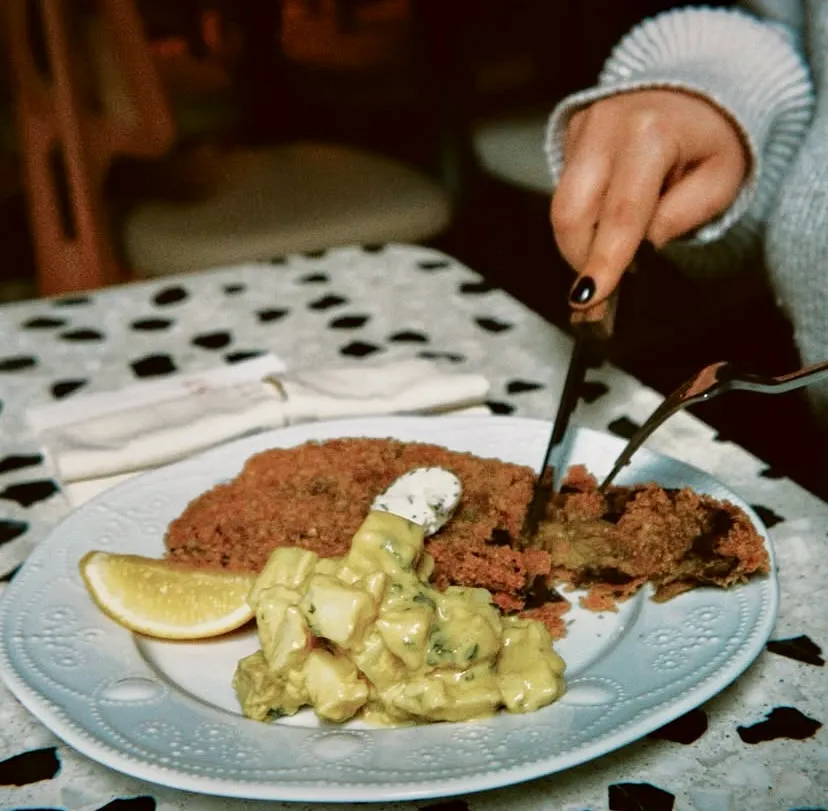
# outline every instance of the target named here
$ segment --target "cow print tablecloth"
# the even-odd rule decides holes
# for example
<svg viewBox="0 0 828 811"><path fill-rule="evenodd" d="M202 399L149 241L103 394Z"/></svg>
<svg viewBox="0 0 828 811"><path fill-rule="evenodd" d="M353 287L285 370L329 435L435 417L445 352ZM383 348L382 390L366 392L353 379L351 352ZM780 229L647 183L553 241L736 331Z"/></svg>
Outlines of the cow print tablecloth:
<svg viewBox="0 0 828 811"><path fill-rule="evenodd" d="M111 390L140 379L202 369L272 350L293 367L334 363L337 359L427 357L486 375L492 383L490 407L496 413L548 417L556 406L569 349L568 337L449 257L421 247L388 246L334 251L126 286L97 293L0 307L0 573L5 581L68 508L52 468L26 429L23 412L28 404L72 397L75 392ZM561 809L568 811L754 811L828 808L828 742L823 722L828 713L828 682L822 653L828 640L828 615L823 602L828 574L828 506L687 414L679 414L654 435L649 446L709 471L751 502L771 530L778 553L783 605L773 641L748 672L722 694L647 738L590 764L522 786L456 799L375 806L378 810L479 811ZM75 753L35 721L4 688L0 688L0 808L122 811L252 809L258 804L197 796L142 783L109 770ZM627 437L658 403L661 397L619 370L607 366L589 372L576 421ZM267 805L300 810L302 805ZM314 806L319 811L347 806Z"/></svg>

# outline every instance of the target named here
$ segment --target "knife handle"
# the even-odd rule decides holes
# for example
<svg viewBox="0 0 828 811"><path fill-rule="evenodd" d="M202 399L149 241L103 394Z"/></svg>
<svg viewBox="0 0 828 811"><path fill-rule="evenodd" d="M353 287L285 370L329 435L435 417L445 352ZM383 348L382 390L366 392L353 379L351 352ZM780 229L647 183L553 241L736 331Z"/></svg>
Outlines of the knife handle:
<svg viewBox="0 0 828 811"><path fill-rule="evenodd" d="M570 315L570 326L577 336L582 336L592 341L605 341L611 338L614 331L619 291L617 287L608 297L598 304L585 310L573 310Z"/></svg>

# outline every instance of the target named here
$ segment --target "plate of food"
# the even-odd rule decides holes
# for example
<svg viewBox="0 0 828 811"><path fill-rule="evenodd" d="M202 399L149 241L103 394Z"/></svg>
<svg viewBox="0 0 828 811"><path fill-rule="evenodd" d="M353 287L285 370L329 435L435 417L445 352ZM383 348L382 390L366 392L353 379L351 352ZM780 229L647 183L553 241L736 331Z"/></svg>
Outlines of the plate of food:
<svg viewBox="0 0 828 811"><path fill-rule="evenodd" d="M633 742L704 702L736 679L760 653L774 625L778 600L772 548L765 527L746 503L719 481L699 470L643 448L606 494L595 486L622 448L622 440L584 428L572 428L568 451L569 474L532 539L522 537L523 521L551 426L543 421L506 417L389 417L298 425L246 438L125 482L72 512L37 548L8 588L0 608L2 674L9 688L34 715L76 750L114 769L158 784L215 795L286 801L390 801L454 795L509 785L573 767Z"/></svg>

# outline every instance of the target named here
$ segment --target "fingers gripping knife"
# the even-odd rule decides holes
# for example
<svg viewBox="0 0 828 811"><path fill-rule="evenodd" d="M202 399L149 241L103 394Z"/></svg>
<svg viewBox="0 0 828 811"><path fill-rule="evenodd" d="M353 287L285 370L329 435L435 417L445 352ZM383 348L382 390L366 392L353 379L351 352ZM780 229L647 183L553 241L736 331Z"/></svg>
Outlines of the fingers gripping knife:
<svg viewBox="0 0 828 811"><path fill-rule="evenodd" d="M535 484L532 500L529 507L524 527L524 538L529 540L535 533L539 523L543 517L551 494L559 489L564 472L562 468L566 457L566 442L571 417L576 408L590 358L603 356L609 339L613 336L618 296L617 289L608 299L589 309L571 312L570 322L575 338L573 349L560 400L547 448Z"/></svg>

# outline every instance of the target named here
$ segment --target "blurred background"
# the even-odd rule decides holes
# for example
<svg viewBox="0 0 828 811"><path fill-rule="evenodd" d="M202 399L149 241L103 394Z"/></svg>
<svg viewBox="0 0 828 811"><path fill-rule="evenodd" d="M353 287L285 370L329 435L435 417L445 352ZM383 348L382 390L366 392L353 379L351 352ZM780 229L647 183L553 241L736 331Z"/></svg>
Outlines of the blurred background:
<svg viewBox="0 0 828 811"><path fill-rule="evenodd" d="M416 241L445 250L565 330L571 273L556 251L548 221L549 187L542 151L543 121L558 99L593 83L613 44L641 18L678 5L651 0L254 0L4 0L0 101L0 216L4 249L0 264L0 301L12 301L300 250L318 250L347 241ZM624 288L612 361L665 395L704 364L727 359L754 373L782 374L799 366L789 324L778 310L760 267L745 275L702 286L686 281L660 258L652 255ZM738 442L812 490L822 491L825 466L802 392L772 398L735 393L694 410L725 438Z"/></svg>

